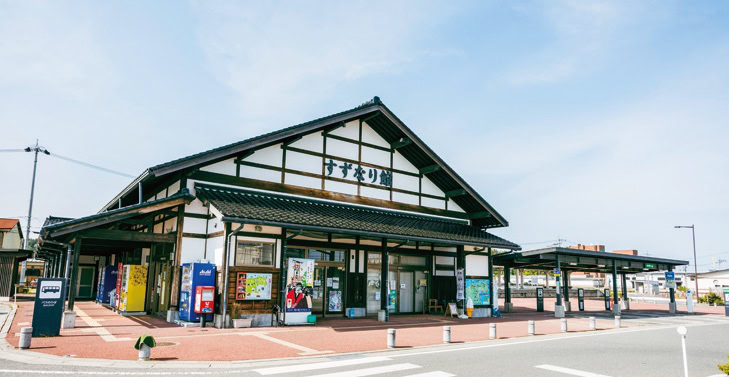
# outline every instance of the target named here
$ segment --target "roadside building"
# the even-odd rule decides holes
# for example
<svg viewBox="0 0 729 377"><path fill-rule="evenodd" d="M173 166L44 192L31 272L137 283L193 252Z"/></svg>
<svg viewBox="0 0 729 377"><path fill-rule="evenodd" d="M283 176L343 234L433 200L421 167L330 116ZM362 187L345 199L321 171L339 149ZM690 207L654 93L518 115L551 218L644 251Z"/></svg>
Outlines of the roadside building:
<svg viewBox="0 0 729 377"><path fill-rule="evenodd" d="M79 287L90 282L89 296L93 296L104 266L143 266L146 276L143 312L171 316L180 309L181 296L189 293L184 264L207 261L215 265L217 295L215 317L221 323L224 314L246 315L257 325L272 324L272 312L279 307L286 322L301 321L306 311L323 316L387 315L391 313L423 313L432 299L441 304L457 301L456 280L464 279L464 296L458 306L471 299L476 317L490 315L492 301L492 249L519 250L519 246L490 233L489 229L509 226L509 222L377 98L343 112L148 168L95 215L58 221L50 217L42 229L38 249L46 255L58 277L66 260L71 260L71 309L75 299L84 296ZM88 282L83 279L85 263L89 269Z"/></svg>
<svg viewBox="0 0 729 377"><path fill-rule="evenodd" d="M711 292L712 292L721 296L725 288L729 288L729 269L723 269L725 270L720 270L698 273L698 282L699 296L703 296ZM688 281L687 287L690 289L695 289L695 274L688 274Z"/></svg>
<svg viewBox="0 0 729 377"><path fill-rule="evenodd" d="M21 226L18 219L4 218L0 218L0 299L7 299L15 294L14 285L17 284L19 275L18 268L20 263L29 257L33 252L23 249L24 238Z"/></svg>

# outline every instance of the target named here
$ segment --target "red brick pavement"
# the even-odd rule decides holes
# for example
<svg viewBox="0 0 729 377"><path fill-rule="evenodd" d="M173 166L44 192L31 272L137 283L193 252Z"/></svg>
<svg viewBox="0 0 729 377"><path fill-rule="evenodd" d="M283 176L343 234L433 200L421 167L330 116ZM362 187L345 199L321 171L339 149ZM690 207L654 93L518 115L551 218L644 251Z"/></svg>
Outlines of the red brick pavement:
<svg viewBox="0 0 729 377"><path fill-rule="evenodd" d="M507 313L501 318L486 318L462 320L435 315L393 315L389 323L382 323L370 318L362 319L329 318L320 320L315 327L256 328L247 329L183 328L151 316L125 317L92 302L77 302L76 329L62 330L59 337L33 339L31 350L60 356L73 355L77 357L128 360L136 360L137 352L133 347L136 338L144 333L154 336L158 343L151 356L158 360L214 361L265 359L329 353L359 352L385 349L387 328L397 328L397 347L416 347L442 343L442 325L452 326L452 342L463 342L488 340L489 323L497 323L499 338L527 337L527 320L536 320L536 335L560 333L560 321L553 316L554 299L545 299L545 313L535 313L533 299L514 299L515 313ZM33 301L20 302L7 341L17 348L19 330L32 322ZM588 330L587 318L570 318L569 332ZM667 305L634 303L630 304L633 310L664 310L667 314ZM592 311L605 313L603 301L587 299L585 315ZM602 330L614 327L612 319L597 319L597 328ZM696 307L697 312L722 314L723 308ZM577 306L576 300L572 300L573 309ZM627 321L624 326L635 326Z"/></svg>

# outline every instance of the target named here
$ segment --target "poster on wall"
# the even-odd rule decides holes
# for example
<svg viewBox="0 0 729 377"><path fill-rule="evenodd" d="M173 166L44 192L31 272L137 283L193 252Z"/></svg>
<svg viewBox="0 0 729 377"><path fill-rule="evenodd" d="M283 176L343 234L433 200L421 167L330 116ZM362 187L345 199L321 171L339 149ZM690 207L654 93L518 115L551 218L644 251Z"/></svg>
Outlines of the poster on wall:
<svg viewBox="0 0 729 377"><path fill-rule="evenodd" d="M286 312L310 312L312 308L313 279L314 273L314 259L288 258L286 306Z"/></svg>
<svg viewBox="0 0 729 377"><path fill-rule="evenodd" d="M342 312L342 292L338 290L331 290L329 292L328 311L333 312Z"/></svg>
<svg viewBox="0 0 729 377"><path fill-rule="evenodd" d="M474 307L481 306L490 305L490 279L465 279L465 295L466 299L472 303Z"/></svg>
<svg viewBox="0 0 729 377"><path fill-rule="evenodd" d="M240 272L237 274L236 285L236 300L271 300L272 274L262 273L250 273Z"/></svg>
<svg viewBox="0 0 729 377"><path fill-rule="evenodd" d="M465 273L464 269L458 269L456 272L456 279L457 287L456 296L456 300L464 300L464 285Z"/></svg>

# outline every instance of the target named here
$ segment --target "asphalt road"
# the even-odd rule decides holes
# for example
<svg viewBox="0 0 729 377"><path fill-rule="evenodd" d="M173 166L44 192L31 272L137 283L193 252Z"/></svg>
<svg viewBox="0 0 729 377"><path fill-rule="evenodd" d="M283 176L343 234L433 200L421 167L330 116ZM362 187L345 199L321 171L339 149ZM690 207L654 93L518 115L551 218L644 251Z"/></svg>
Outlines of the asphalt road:
<svg viewBox="0 0 729 377"><path fill-rule="evenodd" d="M187 368L171 367L167 365L144 369L128 368L94 368L57 365L27 364L5 360L0 365L0 375L16 376L25 375L170 376L176 375L225 376L233 375L254 376L312 376L323 377L396 376L439 377L456 376L628 376L683 376L681 339L675 328L683 323L688 327L687 344L689 375L705 377L719 374L716 364L729 362L729 320L719 316L697 317L673 317L634 319L651 321L652 325L612 331L585 332L460 344L353 355L346 355L304 360L239 364L239 369L234 362L220 368L194 364Z"/></svg>

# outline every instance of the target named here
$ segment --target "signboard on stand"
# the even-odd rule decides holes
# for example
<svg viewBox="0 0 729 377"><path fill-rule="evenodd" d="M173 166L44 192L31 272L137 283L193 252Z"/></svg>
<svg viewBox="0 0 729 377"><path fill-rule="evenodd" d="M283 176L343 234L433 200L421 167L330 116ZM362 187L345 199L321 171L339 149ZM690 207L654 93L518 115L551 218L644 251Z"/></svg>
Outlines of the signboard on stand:
<svg viewBox="0 0 729 377"><path fill-rule="evenodd" d="M578 294L578 303L579 311L584 311L584 289L579 287L577 292Z"/></svg>
<svg viewBox="0 0 729 377"><path fill-rule="evenodd" d="M537 301L537 312L543 312L544 310L544 290L542 287L538 287L536 291Z"/></svg>
<svg viewBox="0 0 729 377"><path fill-rule="evenodd" d="M65 279L57 278L40 278L38 280L32 320L32 337L46 337L59 335L64 307L66 287L66 283Z"/></svg>
<svg viewBox="0 0 729 377"><path fill-rule="evenodd" d="M724 297L725 313L726 316L729 316L729 289L724 289L723 293Z"/></svg>
<svg viewBox="0 0 729 377"><path fill-rule="evenodd" d="M314 276L314 259L290 258L288 260L286 295L285 320L286 324L303 324L307 323L307 317L312 313L312 299Z"/></svg>
<svg viewBox="0 0 729 377"><path fill-rule="evenodd" d="M467 301L471 303L475 307L486 306L491 304L490 285L490 279L465 279L465 296Z"/></svg>

